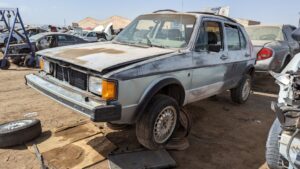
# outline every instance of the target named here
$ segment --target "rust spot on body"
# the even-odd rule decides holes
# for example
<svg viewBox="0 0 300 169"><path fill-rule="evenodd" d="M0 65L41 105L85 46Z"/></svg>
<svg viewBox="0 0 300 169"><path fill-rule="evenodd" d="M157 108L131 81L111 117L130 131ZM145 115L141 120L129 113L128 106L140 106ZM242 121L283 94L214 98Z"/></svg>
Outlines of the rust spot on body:
<svg viewBox="0 0 300 169"><path fill-rule="evenodd" d="M107 48L96 48L92 49L69 49L63 50L55 55L59 57L69 58L73 59L77 57L88 55L100 53L113 54L121 54L126 52L120 50Z"/></svg>

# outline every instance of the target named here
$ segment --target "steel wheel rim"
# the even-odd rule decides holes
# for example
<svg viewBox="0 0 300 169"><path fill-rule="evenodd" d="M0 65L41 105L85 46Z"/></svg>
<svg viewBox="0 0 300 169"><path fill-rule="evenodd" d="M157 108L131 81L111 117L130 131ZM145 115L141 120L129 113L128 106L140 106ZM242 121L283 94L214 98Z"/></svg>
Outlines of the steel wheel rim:
<svg viewBox="0 0 300 169"><path fill-rule="evenodd" d="M243 87L242 92L242 96L243 100L246 100L250 94L251 88L250 80L248 79L247 79Z"/></svg>
<svg viewBox="0 0 300 169"><path fill-rule="evenodd" d="M157 143L161 144L166 142L171 136L174 130L176 125L177 117L176 109L172 106L167 106L159 113L155 121L153 132L154 141Z"/></svg>

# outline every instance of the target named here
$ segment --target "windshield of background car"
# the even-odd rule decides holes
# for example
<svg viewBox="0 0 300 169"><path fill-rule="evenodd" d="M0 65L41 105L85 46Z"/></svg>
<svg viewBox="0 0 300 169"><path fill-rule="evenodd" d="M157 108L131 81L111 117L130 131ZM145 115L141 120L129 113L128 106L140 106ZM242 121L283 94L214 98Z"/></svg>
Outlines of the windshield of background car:
<svg viewBox="0 0 300 169"><path fill-rule="evenodd" d="M37 34L32 36L28 39L32 42L36 42L36 41L44 36L44 34Z"/></svg>
<svg viewBox="0 0 300 169"><path fill-rule="evenodd" d="M253 26L249 27L246 27L246 30L251 40L273 40L271 41L279 40L283 40L283 35L282 31L280 27L270 26Z"/></svg>
<svg viewBox="0 0 300 169"><path fill-rule="evenodd" d="M152 14L148 15L143 15L134 20L129 26L118 35L115 39L116 42L123 43L142 45L153 46L167 48L183 48L187 46L190 40L196 21L196 17L192 15L182 14Z"/></svg>

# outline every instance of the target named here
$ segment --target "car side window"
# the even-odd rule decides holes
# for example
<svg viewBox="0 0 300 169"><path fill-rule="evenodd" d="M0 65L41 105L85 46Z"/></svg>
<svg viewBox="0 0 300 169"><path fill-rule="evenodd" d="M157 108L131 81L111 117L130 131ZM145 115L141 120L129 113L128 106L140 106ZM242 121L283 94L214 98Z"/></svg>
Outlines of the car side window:
<svg viewBox="0 0 300 169"><path fill-rule="evenodd" d="M58 41L61 42L66 42L67 40L66 36L62 35L58 35Z"/></svg>
<svg viewBox="0 0 300 169"><path fill-rule="evenodd" d="M225 30L227 39L226 40L228 48L228 50L232 50L230 51L237 50L241 50L240 34L239 30L237 26L229 25L230 24L225 24Z"/></svg>
<svg viewBox="0 0 300 169"><path fill-rule="evenodd" d="M89 37L96 37L96 33L95 32L91 32L86 36Z"/></svg>
<svg viewBox="0 0 300 169"><path fill-rule="evenodd" d="M204 21L201 26L199 36L196 43L196 51L200 52L201 51L209 51L209 48L217 48L220 50L212 50L215 51L219 51L224 48L223 37L222 25L220 22L212 21Z"/></svg>
<svg viewBox="0 0 300 169"><path fill-rule="evenodd" d="M241 30L239 30L239 34L241 46L242 49L246 49L247 47L247 42L245 37Z"/></svg>
<svg viewBox="0 0 300 169"><path fill-rule="evenodd" d="M73 42L77 40L72 36L66 36L66 41L71 42Z"/></svg>

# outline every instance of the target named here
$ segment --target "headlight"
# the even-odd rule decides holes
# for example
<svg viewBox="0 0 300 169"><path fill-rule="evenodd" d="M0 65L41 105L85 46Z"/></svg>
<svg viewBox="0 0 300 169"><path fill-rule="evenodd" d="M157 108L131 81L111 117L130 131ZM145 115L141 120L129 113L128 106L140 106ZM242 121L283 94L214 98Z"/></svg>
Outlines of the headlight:
<svg viewBox="0 0 300 169"><path fill-rule="evenodd" d="M117 97L117 85L115 81L112 81L104 79L98 78L99 77L90 76L89 79L89 91L95 94L100 95L101 95L103 99L108 100L115 100Z"/></svg>
<svg viewBox="0 0 300 169"><path fill-rule="evenodd" d="M53 64L52 64L48 61L44 59L41 57L39 58L39 62L41 70L44 70L46 73L51 74L53 73Z"/></svg>
<svg viewBox="0 0 300 169"><path fill-rule="evenodd" d="M93 93L98 95L102 95L102 79L97 77L91 76L89 78L89 91Z"/></svg>

